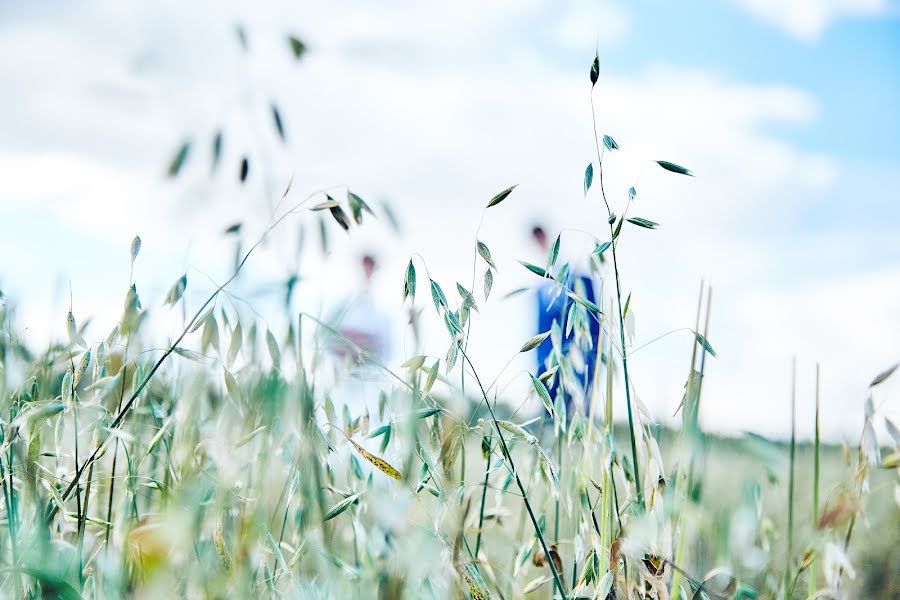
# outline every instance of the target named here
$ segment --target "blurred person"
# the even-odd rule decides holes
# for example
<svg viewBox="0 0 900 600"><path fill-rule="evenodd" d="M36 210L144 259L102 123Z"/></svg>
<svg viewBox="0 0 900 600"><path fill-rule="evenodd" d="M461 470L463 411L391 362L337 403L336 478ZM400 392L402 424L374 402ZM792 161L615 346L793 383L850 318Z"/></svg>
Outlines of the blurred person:
<svg viewBox="0 0 900 600"><path fill-rule="evenodd" d="M384 374L379 365L384 365L390 360L392 349L392 318L379 306L374 293L374 281L378 266L376 258L371 254L364 254L360 261L363 278L361 291L342 302L330 321L338 334L330 338L326 347L327 352L337 360L340 380L335 392L334 402L345 406L354 419L364 418L367 422L373 411L377 413L378 399L383 387Z"/></svg>
<svg viewBox="0 0 900 600"><path fill-rule="evenodd" d="M537 372L540 376L557 367L555 374L546 383L554 404L558 394L563 393L567 416L571 414L574 393L580 393L584 399L583 406L587 411L600 338L599 316L589 312L590 340L577 340L575 328L569 331L567 319L572 301L562 289L562 285L593 303L599 304L595 294L593 278L584 270L571 264L564 281L545 281L536 291L536 333L550 332L557 323L561 333L561 347L554 351L551 335L536 348ZM550 253L551 245L543 226L535 224L531 231L532 240L545 258Z"/></svg>
<svg viewBox="0 0 900 600"><path fill-rule="evenodd" d="M353 343L337 343L333 349L336 353L343 356L351 356L363 363L366 354L383 362L387 361L390 350L390 332L387 316L380 311L375 301L373 293L373 280L377 265L375 257L365 253L360 261L364 277L362 292L344 305L338 330L343 338Z"/></svg>

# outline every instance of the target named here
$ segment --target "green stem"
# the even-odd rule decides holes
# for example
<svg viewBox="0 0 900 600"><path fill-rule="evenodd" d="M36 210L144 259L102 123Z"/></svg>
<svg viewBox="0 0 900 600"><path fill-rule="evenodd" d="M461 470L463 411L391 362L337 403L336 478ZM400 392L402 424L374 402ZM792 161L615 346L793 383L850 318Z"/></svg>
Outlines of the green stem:
<svg viewBox="0 0 900 600"><path fill-rule="evenodd" d="M460 489L465 489L465 484L466 462L466 456L465 447L463 446L460 453L461 460L460 463Z"/></svg>
<svg viewBox="0 0 900 600"><path fill-rule="evenodd" d="M514 476L517 485L522 495L523 501L543 550L548 560L556 588L562 600L568 600L561 578L551 557L551 553L529 500L527 491L520 478L512 457L507 445L497 418L474 366L461 345L457 342L459 348L465 360L470 366L474 378L481 391L488 409L504 455Z"/></svg>
<svg viewBox="0 0 900 600"><path fill-rule="evenodd" d="M684 552L686 540L686 533L683 526L683 509L689 485L691 467L689 463L693 461L692 444L693 426L692 419L695 412L692 407L694 395L696 366L698 346L695 335L692 344L692 353L688 380L686 388L684 401L681 407L682 413L682 430L680 438L680 452L681 456L677 475L673 511L676 516L674 529L677 536L674 561L679 564L684 564ZM677 570L673 574L671 589L672 600L679 600L681 593L681 572ZM698 330L701 316L704 285L701 281L696 313L694 333Z"/></svg>
<svg viewBox="0 0 900 600"><path fill-rule="evenodd" d="M75 488L76 497L77 537L78 544L77 547L78 572L79 582L83 584L83 535L82 531L83 513L82 497L80 487L76 485ZM80 472L79 466L78 421L78 407L77 400L75 396L74 375L74 365L72 371L73 375L71 389L73 408L73 432L74 454L75 468L76 474Z"/></svg>
<svg viewBox="0 0 900 600"><path fill-rule="evenodd" d="M110 486L107 507L107 513L105 537L106 552L108 552L111 528L112 524L113 502L115 490L117 462L119 440L117 435L114 441L114 448L111 469ZM123 373L122 384L120 390L120 396L117 407L117 413L121 408L124 397L125 383L127 376L127 366L128 344L126 341L126 348L124 357L125 363L122 368Z"/></svg>
<svg viewBox="0 0 900 600"><path fill-rule="evenodd" d="M638 507L643 512L644 504L642 484L640 476L633 417L632 402L630 396L630 382L627 363L627 351L625 345L624 318L621 302L621 293L616 254L616 244L614 243L611 248L616 282L617 308L620 324L620 338L625 389L630 441L633 465L633 471ZM600 171L602 181L602 165ZM610 228L612 233L612 224Z"/></svg>
<svg viewBox="0 0 900 600"><path fill-rule="evenodd" d="M83 543L88 515L90 498L93 479L94 463L92 463L88 471L84 497L82 518L80 524L78 537L79 547L79 555L81 555L83 551Z"/></svg>
<svg viewBox="0 0 900 600"><path fill-rule="evenodd" d="M491 453L490 450L491 442L491 438L487 437L485 442L488 447L488 452L485 453L485 473L480 504L478 530L476 537L475 554L476 560L478 558L481 542L486 502L486 496L488 485Z"/></svg>
<svg viewBox="0 0 900 600"><path fill-rule="evenodd" d="M610 223L609 224L611 239L611 251L616 283L617 309L619 318L621 350L625 388L630 442L632 454L633 470L638 507L643 512L644 506L643 491L640 477L635 435L632 404L630 396L630 382L627 363L627 352L625 344L624 317L621 300L621 289L616 250L617 244L614 234L614 222L612 218L613 214L605 194L605 190L603 182L603 153L600 149L597 132L594 102L591 94L591 106L593 125L593 132L598 158L598 164L601 194L607 209Z"/></svg>
<svg viewBox="0 0 900 600"><path fill-rule="evenodd" d="M796 443L796 358L792 360L791 383L791 432L789 466L788 496L787 535L786 564L784 580L784 586L785 600L789 600L792 589L790 574L790 567L793 556L794 501L795 467Z"/></svg>
<svg viewBox="0 0 900 600"><path fill-rule="evenodd" d="M847 532L844 541L844 547L843 549L845 553L848 551L849 545L851 538L855 525L856 517L857 517L856 513L852 513L850 519ZM839 583L843 573L843 566L839 567L837 579L838 579Z"/></svg>
<svg viewBox="0 0 900 600"><path fill-rule="evenodd" d="M559 541L559 533L560 513L559 509L560 505L560 500L558 495L555 500L555 512L554 537L558 545ZM561 478L563 465L562 464L562 436L556 434L557 444L557 460ZM559 392L562 392L561 388Z"/></svg>
<svg viewBox="0 0 900 600"><path fill-rule="evenodd" d="M12 481L12 464L10 459L9 468L9 485L7 485L7 471L4 466L2 454L0 456L0 477L2 481L8 528L9 530L13 568L18 568L18 551L17 536L16 515L14 507L14 499L10 499L13 490ZM21 583L19 575L13 572L13 578L15 585L16 597L21 597ZM6 430L2 428L2 438L5 442L6 434ZM12 450L10 446L9 455L11 458Z"/></svg>
<svg viewBox="0 0 900 600"><path fill-rule="evenodd" d="M820 461L820 366L817 362L816 367L815 396L815 429L814 452L814 470L813 493L813 528L817 527L819 516ZM808 596L812 596L816 590L816 573L817 569L816 560L813 559L809 568L809 575Z"/></svg>
<svg viewBox="0 0 900 600"><path fill-rule="evenodd" d="M613 537L622 537L624 530L621 519L621 510L620 510L615 478L611 475L613 505L619 528L618 533ZM621 556L623 563L624 577L627 583L628 577L628 570L627 559L623 553ZM614 565L610 565L610 571L616 566ZM610 468L612 470L612 464Z"/></svg>
<svg viewBox="0 0 900 600"><path fill-rule="evenodd" d="M295 478L293 473L294 468L293 465L288 479L290 482L291 492L286 499L286 504L282 521L278 543L279 548L284 539L290 506L293 497ZM279 498L276 508L273 514L277 514L278 508L280 506L281 498ZM275 568L277 564L277 556L276 559L273 563L272 572L275 573ZM355 525L353 525L354 529L354 546L356 543L356 538ZM357 555L357 567L359 566L358 553ZM284 565L285 571L288 565Z"/></svg>

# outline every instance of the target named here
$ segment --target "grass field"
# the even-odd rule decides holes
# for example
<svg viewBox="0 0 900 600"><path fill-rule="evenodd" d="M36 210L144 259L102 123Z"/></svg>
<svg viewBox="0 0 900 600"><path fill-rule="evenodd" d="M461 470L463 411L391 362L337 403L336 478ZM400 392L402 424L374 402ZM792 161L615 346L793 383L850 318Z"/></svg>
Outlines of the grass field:
<svg viewBox="0 0 900 600"><path fill-rule="evenodd" d="M249 244L233 275L198 305L186 303L187 277L176 280L161 303L182 316L177 335L161 344L149 326L135 280L125 291L121 315L94 315L89 329L79 310L65 313L68 338L38 350L23 343L11 304L0 304L0 504L0 589L8 598L220 598L243 597L336 598L882 598L898 597L898 431L861 398L866 424L858 443L843 448L819 443L775 442L752 435L731 439L704 433L699 419L704 373L716 351L708 332L709 290L702 286L677 431L655 426L631 390L626 334L630 296L619 288L618 241L636 228L654 230L656 222L628 215L636 190L612 200L603 186L604 157L619 149L615 139L595 133L597 155L583 174L585 195L591 190L608 209L608 222L598 224L590 277L605 280L615 296L602 311L559 260L560 236L542 265L522 265L566 302L566 320L522 344L524 354L548 340L553 348L547 370L529 375L534 406L543 405L542 417L526 422L492 386L466 352L480 303L490 302L494 267L487 245L459 249L460 260L474 260L480 276L468 286L432 280L418 256L396 278L405 300L445 326L446 339L397 365L383 365L375 354L312 314L287 314L285 330L270 330L260 316L228 293L257 246ZM342 188L296 200L293 191L258 243L287 219L325 218L352 232L373 212L362 198ZM381 395L371 413L350 407L338 386L360 366L377 375ZM514 204L515 185L485 199L484 218ZM655 177L692 177L687 167L654 160ZM579 361L593 356L597 367L589 387L577 376ZM870 383L870 393L895 373L890 367ZM614 397L621 392L627 412L613 415ZM589 70L591 93L600 73L596 57ZM130 248L132 265L141 250L137 237ZM883 423L891 439L875 438ZM591 338L591 323L599 323L600 337ZM555 381L566 393L550 394ZM362 387L375 391L374 377Z"/></svg>

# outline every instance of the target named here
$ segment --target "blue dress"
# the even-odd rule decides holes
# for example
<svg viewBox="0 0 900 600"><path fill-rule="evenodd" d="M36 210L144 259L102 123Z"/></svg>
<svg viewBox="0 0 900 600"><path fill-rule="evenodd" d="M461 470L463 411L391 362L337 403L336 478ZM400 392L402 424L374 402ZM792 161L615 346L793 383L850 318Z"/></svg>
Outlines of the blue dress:
<svg viewBox="0 0 900 600"><path fill-rule="evenodd" d="M551 330L554 322L559 323L563 334L562 352L566 353L575 341L575 331L566 336L567 327L566 318L572 301L556 284L548 284L537 289L537 331L541 333ZM585 393L585 399L589 398L590 386L592 382L599 342L600 324L593 314L590 318L590 333L593 344L591 348L582 348L585 365L582 373L578 373ZM549 336L536 348L537 370L539 376L554 365L548 364L552 349L552 341ZM584 290L584 296L591 302L598 304L594 291L592 279L588 275L569 275L568 287L572 289L575 279L579 280ZM561 389L559 371L548 388L553 401ZM571 414L571 397L565 397L567 413ZM588 401L584 403L587 408Z"/></svg>

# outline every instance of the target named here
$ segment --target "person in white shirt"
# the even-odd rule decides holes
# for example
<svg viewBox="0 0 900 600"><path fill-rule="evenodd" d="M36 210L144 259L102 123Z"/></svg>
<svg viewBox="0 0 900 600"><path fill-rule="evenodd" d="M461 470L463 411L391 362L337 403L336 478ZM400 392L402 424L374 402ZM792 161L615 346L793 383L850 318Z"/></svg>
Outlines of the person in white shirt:
<svg viewBox="0 0 900 600"><path fill-rule="evenodd" d="M373 293L373 281L377 266L376 258L369 254L364 254L361 263L364 275L364 287L360 294L345 303L341 310L338 329L343 340L336 340L332 348L335 353L342 356L350 356L361 362L365 362L361 351L382 362L389 358L390 350L390 339L389 318L377 306Z"/></svg>
<svg viewBox="0 0 900 600"><path fill-rule="evenodd" d="M374 425L377 420L378 399L381 391L387 387L384 370L378 365L386 365L391 358L392 346L391 340L393 319L379 306L374 293L374 282L378 264L376 258L370 254L364 254L360 260L364 278L362 290L342 303L331 320L332 326L339 334L330 338L325 350L336 359L339 382L332 397L336 405L346 405L354 419L366 416Z"/></svg>

